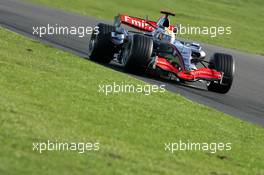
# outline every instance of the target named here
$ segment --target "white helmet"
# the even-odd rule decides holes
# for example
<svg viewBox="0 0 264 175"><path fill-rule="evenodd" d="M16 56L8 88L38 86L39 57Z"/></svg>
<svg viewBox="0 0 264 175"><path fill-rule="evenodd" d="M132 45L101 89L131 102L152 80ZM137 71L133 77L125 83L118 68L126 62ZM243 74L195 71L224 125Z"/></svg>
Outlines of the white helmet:
<svg viewBox="0 0 264 175"><path fill-rule="evenodd" d="M159 34L158 38L161 40L171 42L169 43L174 43L175 39L175 35L172 30L170 30L167 28L165 28L165 30Z"/></svg>

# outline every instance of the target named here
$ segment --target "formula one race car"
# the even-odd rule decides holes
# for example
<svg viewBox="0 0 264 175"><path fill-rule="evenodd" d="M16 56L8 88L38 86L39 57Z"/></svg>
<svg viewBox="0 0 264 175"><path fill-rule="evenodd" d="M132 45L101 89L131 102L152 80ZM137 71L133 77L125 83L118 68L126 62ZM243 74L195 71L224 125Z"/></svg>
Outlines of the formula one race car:
<svg viewBox="0 0 264 175"><path fill-rule="evenodd" d="M206 55L199 44L195 43L186 42L175 39L175 33L177 32L177 28L170 24L169 16L176 16L173 13L165 11L161 11L163 15L157 22L126 15L118 15L115 19L114 25L110 25L101 23L98 24L99 30L98 34L94 32L91 37L89 45L89 56L91 60L102 63L110 63L110 61L114 61L124 66L125 70L131 72L144 72L157 75L180 82L192 82L197 81L206 82L207 88L210 91L221 93L227 93L230 89L232 84L235 68L235 64L231 55L219 53L215 53L213 57L208 61L204 59ZM128 29L121 26L122 23L139 31L128 30ZM201 68L195 68L199 62L203 67Z"/></svg>

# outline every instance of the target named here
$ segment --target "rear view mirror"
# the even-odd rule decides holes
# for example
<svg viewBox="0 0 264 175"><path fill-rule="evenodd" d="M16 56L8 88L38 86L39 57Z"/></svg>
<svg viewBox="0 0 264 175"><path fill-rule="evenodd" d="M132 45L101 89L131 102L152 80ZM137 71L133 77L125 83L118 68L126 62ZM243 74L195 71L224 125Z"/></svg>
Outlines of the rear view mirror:
<svg viewBox="0 0 264 175"><path fill-rule="evenodd" d="M180 26L179 24L178 24L174 26L173 32L177 34L179 30Z"/></svg>

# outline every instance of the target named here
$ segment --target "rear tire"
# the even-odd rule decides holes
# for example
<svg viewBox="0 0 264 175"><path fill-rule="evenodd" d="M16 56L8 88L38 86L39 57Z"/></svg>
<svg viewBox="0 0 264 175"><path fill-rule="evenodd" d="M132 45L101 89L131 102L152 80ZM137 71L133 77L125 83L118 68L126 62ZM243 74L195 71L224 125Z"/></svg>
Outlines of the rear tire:
<svg viewBox="0 0 264 175"><path fill-rule="evenodd" d="M142 35L138 35L136 34L132 36L131 40L127 45L123 52L122 61L123 59L124 66L126 71L133 72L141 73L142 70L147 67L151 59L151 55L153 50L153 42L152 38Z"/></svg>
<svg viewBox="0 0 264 175"><path fill-rule="evenodd" d="M114 51L114 45L111 41L111 32L115 31L115 27L107 24L99 23L98 26L99 27L98 29L99 33L97 34L96 35L94 30L93 33L92 33L89 45L89 56L91 60L101 63L109 63L113 58L115 52Z"/></svg>
<svg viewBox="0 0 264 175"><path fill-rule="evenodd" d="M219 53L215 53L213 57L210 61L209 68L211 68L223 73L223 75L222 82L210 82L208 86L207 87L208 90L211 91L219 93L227 93L230 89L232 85L234 75L235 71L235 64L233 59L231 55Z"/></svg>

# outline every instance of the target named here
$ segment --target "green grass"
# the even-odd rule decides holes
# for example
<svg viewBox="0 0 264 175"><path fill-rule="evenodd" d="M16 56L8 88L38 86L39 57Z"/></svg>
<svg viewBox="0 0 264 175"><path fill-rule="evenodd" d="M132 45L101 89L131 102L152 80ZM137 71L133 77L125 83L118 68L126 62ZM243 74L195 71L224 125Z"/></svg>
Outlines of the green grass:
<svg viewBox="0 0 264 175"><path fill-rule="evenodd" d="M207 35L185 35L180 37L195 40L230 48L233 48L248 52L260 54L264 55L263 45L264 41L263 35L264 21L264 0L220 0L216 1L212 0L184 0L186 1L178 0L135 0L131 1L117 0L113 1L97 0L74 0L76 1L68 0L27 0L33 2L47 5L62 9L79 13L85 15L90 15L98 17L98 18L112 20L114 16L120 13L126 13L133 16L137 16L145 18L147 14L154 19L156 19L160 16L159 11L161 9L169 9L176 12L176 18L172 18L174 23L179 23L185 26L189 25L192 26L226 26L232 26L232 35L222 35L213 39Z"/></svg>
<svg viewBox="0 0 264 175"><path fill-rule="evenodd" d="M0 43L1 47L0 58L0 140L1 144L0 155L0 174L81 174L111 174L116 175L135 174L148 175L159 174L163 175L182 174L194 174L198 175L213 174L240 174L260 175L264 173L264 129L239 120L207 107L189 101L179 95L167 92L163 93L157 93L147 96L141 93L133 94L126 93L112 94L107 96L98 92L98 84L124 83L145 85L145 83L123 74L57 49L47 46L0 28ZM61 152L51 151L40 154L32 149L32 142L46 142L47 140L65 142L100 142L100 150L96 152L87 152L83 154L69 151ZM164 151L164 144L170 142L178 142L178 140L196 142L232 142L232 151L220 151L214 154L200 151L178 152L172 154Z"/></svg>

